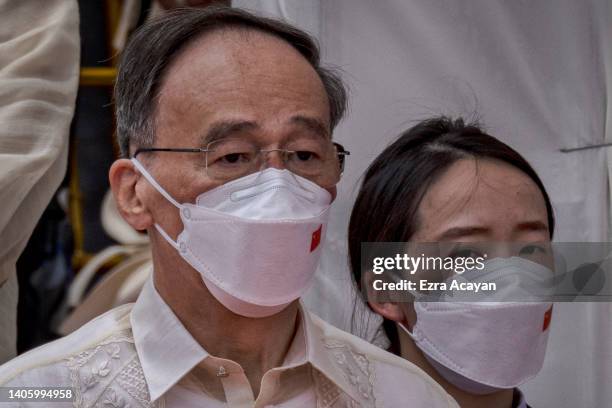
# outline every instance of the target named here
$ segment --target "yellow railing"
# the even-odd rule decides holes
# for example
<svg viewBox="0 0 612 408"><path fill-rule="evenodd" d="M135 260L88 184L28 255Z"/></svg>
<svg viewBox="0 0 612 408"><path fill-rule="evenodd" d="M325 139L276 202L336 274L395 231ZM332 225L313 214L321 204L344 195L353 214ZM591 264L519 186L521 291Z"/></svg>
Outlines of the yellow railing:
<svg viewBox="0 0 612 408"><path fill-rule="evenodd" d="M115 67L82 67L80 71L80 86L113 86L116 78L117 71Z"/></svg>
<svg viewBox="0 0 612 408"><path fill-rule="evenodd" d="M70 146L71 154L69 166L70 166L71 178L69 182L69 190L70 196L69 212L73 233L73 240L74 244L72 262L74 269L77 271L94 255L84 250L84 232L83 218L82 197L79 185L79 178L77 162L76 137L72 137ZM109 67L81 67L80 74L79 86L84 87L110 87L114 86L117 73L116 64L117 64L116 51L111 46L107 52L111 55ZM112 45L112 37L118 25L121 12L121 0L106 0L106 11L107 43Z"/></svg>

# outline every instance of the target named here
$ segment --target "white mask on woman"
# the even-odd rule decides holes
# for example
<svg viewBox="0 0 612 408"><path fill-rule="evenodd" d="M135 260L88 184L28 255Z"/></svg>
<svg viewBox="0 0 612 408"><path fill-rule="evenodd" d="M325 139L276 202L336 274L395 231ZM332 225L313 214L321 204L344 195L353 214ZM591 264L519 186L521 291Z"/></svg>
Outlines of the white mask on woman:
<svg viewBox="0 0 612 408"><path fill-rule="evenodd" d="M514 388L535 376L542 367L545 355L553 304L549 302L500 301L493 302L469 302L443 301L433 302L415 301L414 306L417 318L411 334L402 324L398 325L411 337L427 359L443 378L459 388L474 394L486 394L500 390ZM486 263L481 275L488 281L499 279L512 280L513 275L524 279L526 273L536 280L553 273L545 267L522 258L514 257L493 260Z"/></svg>

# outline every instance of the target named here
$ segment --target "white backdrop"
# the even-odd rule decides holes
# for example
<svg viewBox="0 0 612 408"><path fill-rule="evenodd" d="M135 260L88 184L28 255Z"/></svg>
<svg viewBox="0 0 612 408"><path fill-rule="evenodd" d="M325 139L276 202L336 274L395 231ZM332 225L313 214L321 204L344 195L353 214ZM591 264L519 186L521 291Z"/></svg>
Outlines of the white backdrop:
<svg viewBox="0 0 612 408"><path fill-rule="evenodd" d="M612 67L610 55L610 6L606 0L327 0L321 1L289 0L243 1L235 3L289 19L317 36L321 43L326 61L342 68L352 90L350 114L334 134L351 152L334 210L328 238L331 243L318 277L327 289L309 293L310 301L322 305L321 313L341 328L349 328L350 312L338 313L337 300L346 298L349 288L345 249L346 225L360 176L372 159L402 131L418 120L434 114L470 115L477 111L491 133L513 146L531 162L543 179L552 199L558 221L555 241L608 241L609 206L607 149L594 149L562 154L560 148L585 146L612 140L606 118L612 119L612 110L606 103L612 96ZM612 306L607 303L593 304L556 304L545 367L539 376L523 387L529 403L538 408L612 407Z"/></svg>

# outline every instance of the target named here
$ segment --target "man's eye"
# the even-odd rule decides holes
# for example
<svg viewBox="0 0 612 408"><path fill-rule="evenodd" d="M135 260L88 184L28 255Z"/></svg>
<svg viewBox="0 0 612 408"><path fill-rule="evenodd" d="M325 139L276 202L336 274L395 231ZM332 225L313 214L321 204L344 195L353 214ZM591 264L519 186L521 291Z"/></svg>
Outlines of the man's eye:
<svg viewBox="0 0 612 408"><path fill-rule="evenodd" d="M311 160L315 158L315 154L313 152L307 151L297 151L295 154L298 160L303 161L307 161Z"/></svg>
<svg viewBox="0 0 612 408"><path fill-rule="evenodd" d="M235 164L247 162L249 161L249 156L248 154L240 153L231 153L233 154L228 154L221 157L218 161L222 164Z"/></svg>

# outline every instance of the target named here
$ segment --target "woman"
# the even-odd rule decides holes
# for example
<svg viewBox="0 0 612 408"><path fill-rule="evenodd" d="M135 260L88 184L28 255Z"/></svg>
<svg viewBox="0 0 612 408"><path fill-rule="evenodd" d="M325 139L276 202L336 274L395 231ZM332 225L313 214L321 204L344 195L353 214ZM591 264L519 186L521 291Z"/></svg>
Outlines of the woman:
<svg viewBox="0 0 612 408"><path fill-rule="evenodd" d="M349 232L349 249L351 266L357 285L373 280L362 275L361 246L363 242L460 243L520 242L521 247L508 253L493 255L499 258L485 262L485 270L495 263L498 272L530 269L539 265L519 257L532 253L536 243L550 243L554 227L554 218L551 204L542 182L529 164L514 150L474 125L466 125L463 121L440 117L421 122L404 133L375 160L367 171L350 219ZM391 351L414 363L428 373L452 395L463 408L493 407L500 408L528 407L516 386L534 376L542 367L552 309L551 303L478 303L440 302L436 303L408 302L377 301L370 296L369 306L385 319L384 328L391 341Z"/></svg>

